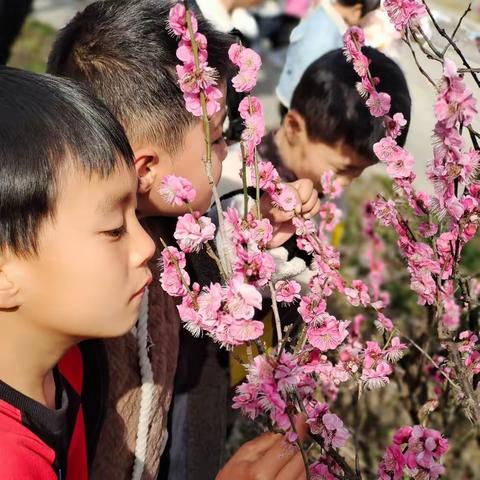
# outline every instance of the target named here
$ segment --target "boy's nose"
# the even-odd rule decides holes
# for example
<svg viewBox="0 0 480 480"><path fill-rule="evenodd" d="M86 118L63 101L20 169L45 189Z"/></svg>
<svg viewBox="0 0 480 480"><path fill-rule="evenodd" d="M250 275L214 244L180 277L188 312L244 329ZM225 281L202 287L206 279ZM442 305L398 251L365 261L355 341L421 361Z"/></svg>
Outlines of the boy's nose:
<svg viewBox="0 0 480 480"><path fill-rule="evenodd" d="M140 264L145 264L154 256L156 248L154 241L141 225L139 223L138 227L137 250L139 254Z"/></svg>

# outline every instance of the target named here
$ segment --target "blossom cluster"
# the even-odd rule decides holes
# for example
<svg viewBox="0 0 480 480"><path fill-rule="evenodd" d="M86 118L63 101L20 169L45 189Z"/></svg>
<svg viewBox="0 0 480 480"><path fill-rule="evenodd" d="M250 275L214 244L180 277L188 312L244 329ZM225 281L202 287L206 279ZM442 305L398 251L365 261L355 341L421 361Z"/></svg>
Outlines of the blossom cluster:
<svg viewBox="0 0 480 480"><path fill-rule="evenodd" d="M458 349L461 354L463 362L465 366L471 374L480 374L480 348L479 337L471 331L467 330L460 333L459 338L460 345Z"/></svg>
<svg viewBox="0 0 480 480"><path fill-rule="evenodd" d="M341 194L341 188L329 171L322 178L322 186L325 196L317 228L313 221L297 217L292 221L296 227L297 246L312 256L313 274L308 285L308 293L300 297L300 285L292 280L279 282L275 285L277 299L283 303L291 304L298 302L298 312L303 322L302 327L306 343L303 349L304 355L301 366L303 371L314 374L325 398L334 400L340 384L344 383L353 378L367 389L379 388L387 384L393 372L393 364L399 360L405 352L406 345L401 342L399 337L394 337L382 348L378 342L372 341L364 342L361 336L359 315L352 324L349 320L340 320L327 312L327 299L336 291L342 294L353 307L372 307L378 310L378 316L389 331L391 322L380 310L384 306L380 300L372 304L368 286L360 280L354 280L348 285L339 272L340 264L339 253L331 246L328 236L334 226L338 223L340 216L333 200ZM230 237L237 238L241 230L241 222L237 214L230 212L230 218L236 218L237 227L229 230ZM247 381L238 388L239 393L257 389L258 385L249 385L249 376Z"/></svg>
<svg viewBox="0 0 480 480"><path fill-rule="evenodd" d="M233 43L229 49L228 55L230 60L239 70L238 74L232 78L232 82L233 86L237 92L251 92L257 82L257 76L262 63L259 55L254 50L245 47L237 43Z"/></svg>
<svg viewBox="0 0 480 480"><path fill-rule="evenodd" d="M294 398L302 404L307 415L307 421L312 435L318 435L321 439L324 449L343 447L350 435L340 418L336 415L331 413L327 404L318 403L314 396L316 384L313 376L314 368L300 356L283 351L279 356L266 354L256 356L247 368L247 381L238 387L234 399L233 408L242 409L244 414L253 419L261 415L269 417L274 426L286 432L288 441L293 442L297 440L297 435L293 428L291 414L289 410L289 399Z"/></svg>
<svg viewBox="0 0 480 480"><path fill-rule="evenodd" d="M198 31L198 23L194 13L186 9L184 3L178 3L170 10L169 19L169 28L173 34L181 38L176 53L177 57L183 64L176 67L180 87L183 93L187 110L195 116L199 117L203 116L202 101L203 95L207 114L209 118L220 109L219 101L223 95L217 86L217 73L215 69L208 66L207 38Z"/></svg>
<svg viewBox="0 0 480 480"><path fill-rule="evenodd" d="M357 385L358 393L383 387L389 383L396 364L408 349L386 311L391 301L383 289L385 266L381 259L383 243L374 228L375 219L396 230L400 251L407 261L412 290L418 295L419 303L440 307L442 324L451 331L459 327L462 312L455 297L455 270L463 246L476 232L480 189L474 180L478 164L478 152L465 150L459 131L462 126L469 126L476 112L475 101L454 66L447 61L436 104L437 125L435 129L437 148L430 174L435 183L435 193L431 196L414 191L413 157L397 143L407 123L402 114L391 111L390 95L380 91L381 80L370 75L368 58L362 52L364 33L354 26L345 36L345 50L360 78L358 89L372 115L385 123L385 136L375 145L374 150L419 220L418 232L414 232L395 202L380 197L365 208L363 234L370 242L364 256L369 270L368 279L346 279L340 269L340 253L331 244L330 238L342 215L336 203L343 190L330 172L323 174L321 185L324 196L319 217L314 221L295 214L297 195L282 182L271 162L257 160L256 149L266 131L261 101L251 94L261 63L260 57L252 50L237 44L230 46L229 57L239 70L232 82L237 91L246 94L238 108L245 127L241 139L245 179L246 167L250 168L250 182L257 186L257 208L260 191L281 209L292 212L297 247L309 255L310 278L306 287L292 279L276 280L275 263L267 248L274 235L272 225L256 211L245 208L243 212L230 208L218 215L226 241L220 246L231 253L231 268L219 282L202 285L191 281L187 269L188 256L204 249L215 260L215 248L210 245L217 228L210 218L191 209L195 191L188 180L174 176L164 178L160 191L164 200L173 205L187 207L187 213L179 217L174 237L178 247L166 247L162 253L162 286L172 296L180 297L179 315L186 328L195 335L206 334L228 349L243 344L249 345L246 380L237 387L233 405L252 419L267 419L269 424L285 433L288 441L300 443L291 420L298 411L305 413L311 436L322 446L322 455L309 467L313 480L343 477L348 465L342 463L338 452L346 443L350 435L342 420L332 412L329 404L335 400L341 385L351 382ZM199 32L196 17L180 2L171 10L169 28L180 38L177 56L183 63L177 67L180 87L185 97L187 109L195 115L209 117L218 110L219 91L216 85L216 72L209 67L206 38ZM444 472L440 460L449 445L436 430L415 426L400 428L379 466L379 479L400 479L404 474L419 479L435 479ZM278 345L270 349L260 338L265 326L255 315L269 287L274 307L279 303L298 309L299 321L294 325L284 325L276 312ZM385 0L387 10L399 30L414 26L425 13L422 5L414 0ZM473 374L480 373L480 358L477 335L467 330L459 335L457 343L463 365ZM367 337L366 316L361 313L335 317L326 306L335 292L348 302L350 310L359 309L374 312L376 326L383 338ZM435 371L440 383L445 376Z"/></svg>
<svg viewBox="0 0 480 480"><path fill-rule="evenodd" d="M395 434L393 440L393 444L388 447L382 460L379 466L378 476L379 480L400 480L407 474L409 478L427 480L436 480L444 473L445 468L439 461L448 449L448 442L438 431L417 425L412 427L410 426L401 427Z"/></svg>
<svg viewBox="0 0 480 480"><path fill-rule="evenodd" d="M436 206L440 211L448 214L454 222L462 222L462 242L470 240L476 232L479 202L479 185L475 182L480 160L480 152L473 150L465 151L464 141L459 131L460 127L466 127L470 126L477 113L476 100L457 71L456 65L451 61L447 59L444 64L444 71L435 107L435 114L437 121L434 132L436 140L434 151L434 158L427 171L427 175L434 185ZM466 188L462 195L456 194L456 184L458 189L458 184Z"/></svg>
<svg viewBox="0 0 480 480"><path fill-rule="evenodd" d="M385 226L392 226L397 231L399 250L406 260L411 277L411 288L418 296L420 305L432 305L439 300L444 312L442 317L443 325L449 330L457 330L462 312L455 299L453 279L455 265L460 259L463 246L476 234L479 220L480 186L474 181L480 159L480 152L473 150L464 152L464 141L459 131L462 126L469 126L476 114L476 101L460 76L453 61L445 60L444 72L435 107L436 117L434 159L426 172L434 185L434 197L415 191L412 184L415 179L413 171L413 157L403 148L396 141L406 123L401 113L390 116L390 102L386 94L378 93L379 79L371 78L368 59L362 52L365 38L361 29L354 27L345 34L345 52L360 78L359 91L365 96L372 115L384 118L386 136L374 145L374 151L380 161L386 165L388 173L405 196L414 214L425 219L418 228L418 235L413 233L407 221L400 214L394 201L378 198L372 205L376 218ZM441 218L447 216L446 229L440 233L440 225L433 220L435 213Z"/></svg>
<svg viewBox="0 0 480 480"><path fill-rule="evenodd" d="M195 283L191 285L190 278L186 269L186 254L198 251L214 238L216 228L209 217L202 216L197 212L192 211L178 218L174 236L180 249L172 246L166 247L162 252L162 267L161 282L164 290L172 296L182 297L182 303L177 307L182 320L193 334L199 335L203 330L224 345L235 345L258 338L263 333L263 323L253 319L255 309L261 308L262 296L256 288L268 281L274 269L273 262L260 252L256 255L237 258L234 275L225 286L217 282L203 287ZM195 192L189 180L169 174L162 181L160 192L165 201L175 205L190 204L194 198ZM253 219L249 234L256 244L267 243L271 236L272 230L268 220L258 221ZM245 278L250 279L253 284L246 283Z"/></svg>
<svg viewBox="0 0 480 480"><path fill-rule="evenodd" d="M403 31L408 27L415 27L418 23L427 13L425 7L420 0L384 0L384 7L393 24L398 31Z"/></svg>

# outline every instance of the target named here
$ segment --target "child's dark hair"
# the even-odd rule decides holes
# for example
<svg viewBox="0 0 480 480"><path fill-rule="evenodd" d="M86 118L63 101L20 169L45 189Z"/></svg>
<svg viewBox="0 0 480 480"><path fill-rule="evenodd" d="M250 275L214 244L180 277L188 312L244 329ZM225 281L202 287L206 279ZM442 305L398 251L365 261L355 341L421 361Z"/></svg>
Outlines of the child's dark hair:
<svg viewBox="0 0 480 480"><path fill-rule="evenodd" d="M364 16L380 7L381 0L336 0L341 5L347 7L352 7L358 4L362 4L362 16Z"/></svg>
<svg viewBox="0 0 480 480"><path fill-rule="evenodd" d="M386 135L382 118L373 118L356 88L359 78L352 66L346 59L341 48L327 53L310 65L303 75L292 96L291 109L300 113L305 120L307 132L310 139L333 145L339 141L343 141L357 152L375 164L378 160L373 151L373 145ZM411 114L411 100L405 76L399 66L384 54L371 47L365 47L361 50L370 60L370 70L373 76L380 79L378 90L387 93L391 96L391 105L390 114L401 112L408 122L397 141L401 146L405 145Z"/></svg>
<svg viewBox="0 0 480 480"><path fill-rule="evenodd" d="M0 251L10 250L18 255L36 254L38 245L38 232L44 220L54 218L61 184L60 175L73 175L68 167L105 178L123 163L133 169L133 154L123 129L106 107L70 81L45 75L40 75L0 66Z"/></svg>
<svg viewBox="0 0 480 480"><path fill-rule="evenodd" d="M172 154L181 145L187 128L197 119L186 111L182 93L179 88L175 68L180 62L176 56L178 40L167 28L170 8L176 3L171 0L108 0L93 3L75 17L60 33L53 46L48 63L48 71L56 75L66 76L80 81L95 95L103 100L124 126L131 142L142 141L154 142ZM228 57L228 49L233 40L231 36L217 31L197 13L199 31L208 39L209 64L218 71L218 81L226 80L230 73L230 63Z"/></svg>

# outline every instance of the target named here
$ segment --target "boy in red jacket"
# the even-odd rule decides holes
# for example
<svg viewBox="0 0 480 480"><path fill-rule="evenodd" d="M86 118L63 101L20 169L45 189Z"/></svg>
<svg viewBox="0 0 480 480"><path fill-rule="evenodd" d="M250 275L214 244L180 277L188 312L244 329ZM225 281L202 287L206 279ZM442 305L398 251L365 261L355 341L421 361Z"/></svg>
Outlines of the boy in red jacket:
<svg viewBox="0 0 480 480"><path fill-rule="evenodd" d="M0 325L0 479L5 480L86 480L88 476L87 436L90 425L99 424L92 418L100 412L86 406L99 392L87 388L83 364L93 359L88 342L78 347L81 340L118 336L130 330L137 320L144 291L153 278L147 264L154 251L154 244L140 225L135 214L137 179L133 165L133 154L122 128L105 107L68 81L7 68L0 68Z"/></svg>

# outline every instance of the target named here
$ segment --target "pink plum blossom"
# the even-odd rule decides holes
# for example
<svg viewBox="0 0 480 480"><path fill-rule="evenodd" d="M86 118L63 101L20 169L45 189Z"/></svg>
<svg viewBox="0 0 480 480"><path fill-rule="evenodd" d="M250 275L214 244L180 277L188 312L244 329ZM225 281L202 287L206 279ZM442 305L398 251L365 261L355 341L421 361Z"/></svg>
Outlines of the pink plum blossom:
<svg viewBox="0 0 480 480"><path fill-rule="evenodd" d="M260 309L262 304L262 297L259 291L253 286L243 282L237 278L233 278L229 284L225 300L230 314L236 319L250 319L253 317L255 308Z"/></svg>
<svg viewBox="0 0 480 480"><path fill-rule="evenodd" d="M295 189L291 187L286 184L279 184L277 187L277 191L272 195L272 199L274 202L274 204L286 212L294 210L298 207L299 203L298 195Z"/></svg>
<svg viewBox="0 0 480 480"><path fill-rule="evenodd" d="M385 353L385 359L391 363L395 363L401 359L405 353L405 351L407 348L406 344L402 343L399 337L394 337L391 341L390 345Z"/></svg>
<svg viewBox="0 0 480 480"><path fill-rule="evenodd" d="M264 326L263 322L254 320L240 320L231 324L228 329L228 334L238 342L238 345L248 341L257 339L263 334Z"/></svg>
<svg viewBox="0 0 480 480"><path fill-rule="evenodd" d="M408 25L417 23L420 19L426 15L426 9L420 0L385 0L384 6L391 20L398 31L404 31Z"/></svg>
<svg viewBox="0 0 480 480"><path fill-rule="evenodd" d="M384 386L389 383L389 377L393 371L392 367L388 363L381 361L373 368L364 368L361 378L364 383L366 388L370 390L376 389Z"/></svg>
<svg viewBox="0 0 480 480"><path fill-rule="evenodd" d="M216 87L211 85L206 88L203 92L205 96L206 104L206 113L209 118L213 115L220 110L220 105L219 101L223 96L222 92ZM198 94L190 93L184 93L184 97L187 111L193 114L194 116L201 117L203 113L202 106L200 98Z"/></svg>
<svg viewBox="0 0 480 480"><path fill-rule="evenodd" d="M165 201L171 205L175 205L180 206L193 201L196 195L196 192L190 181L182 177L171 175L167 175L162 179L159 191L160 194Z"/></svg>
<svg viewBox="0 0 480 480"><path fill-rule="evenodd" d="M386 331L391 332L392 331L394 327L392 321L382 313L380 311L378 314L377 320L375 321L375 325L378 330L382 333Z"/></svg>
<svg viewBox="0 0 480 480"><path fill-rule="evenodd" d="M331 318L322 325L318 327L309 327L307 331L307 338L310 344L321 351L334 350L343 342L348 335L348 331L347 328L350 322L346 321L339 321L333 318Z"/></svg>
<svg viewBox="0 0 480 480"><path fill-rule="evenodd" d="M401 134L402 128L407 125L407 121L404 117L403 113L395 113L392 118L388 117L386 120L387 135L393 138L397 138Z"/></svg>
<svg viewBox="0 0 480 480"><path fill-rule="evenodd" d="M352 283L351 288L345 288L344 292L350 304L354 306L367 306L370 302L370 297L368 292L368 288L363 281L359 280L353 280Z"/></svg>
<svg viewBox="0 0 480 480"><path fill-rule="evenodd" d="M210 218L197 214L186 214L178 218L177 224L174 236L182 250L187 253L194 252L198 252L203 244L213 239L215 234L216 229Z"/></svg>
<svg viewBox="0 0 480 480"><path fill-rule="evenodd" d="M276 297L277 301L285 303L291 303L300 298L299 292L300 294L301 287L299 283L293 280L288 281L280 281L275 284Z"/></svg>
<svg viewBox="0 0 480 480"><path fill-rule="evenodd" d="M391 104L391 98L388 94L384 93L372 93L366 103L370 110L371 115L375 117L382 117L388 114L390 110Z"/></svg>

